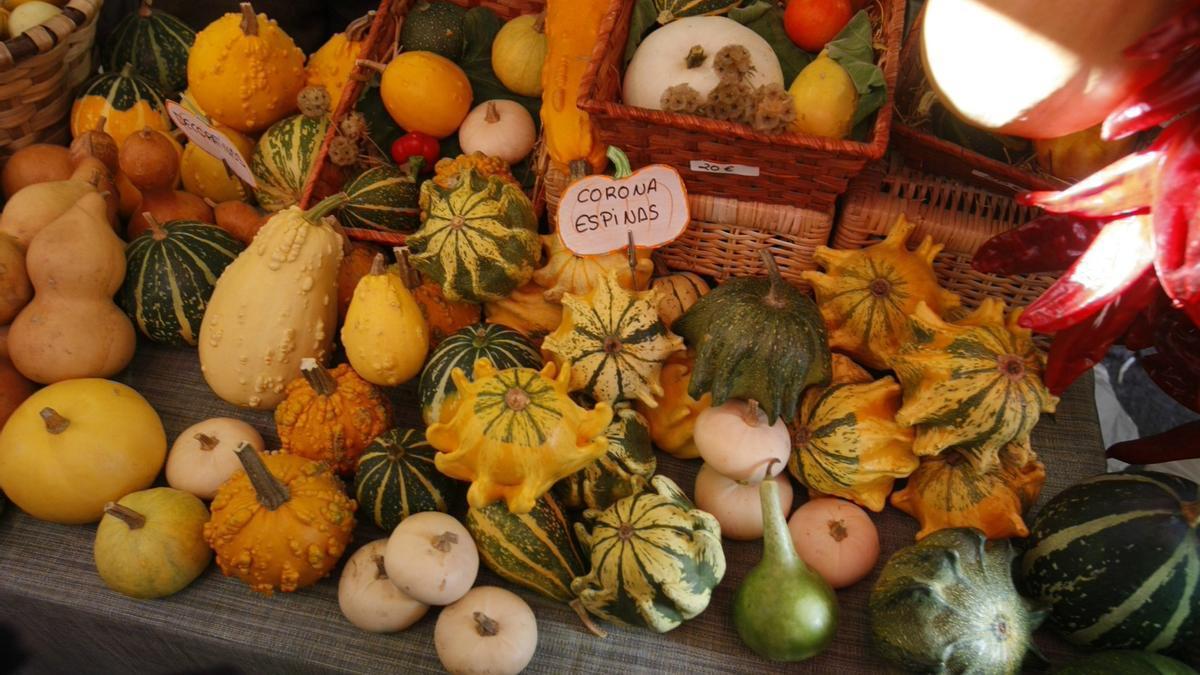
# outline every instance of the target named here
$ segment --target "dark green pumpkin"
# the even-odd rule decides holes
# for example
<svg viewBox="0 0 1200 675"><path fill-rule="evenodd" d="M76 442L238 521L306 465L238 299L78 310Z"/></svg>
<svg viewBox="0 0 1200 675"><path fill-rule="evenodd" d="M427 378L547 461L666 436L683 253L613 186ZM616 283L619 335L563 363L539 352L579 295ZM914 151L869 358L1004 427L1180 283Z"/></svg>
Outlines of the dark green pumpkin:
<svg viewBox="0 0 1200 675"><path fill-rule="evenodd" d="M1051 625L1071 642L1096 648L1180 651L1200 639L1200 486L1188 479L1156 472L1126 472L1093 477L1067 488L1048 503L1036 516L1020 567L1023 592L1051 606Z"/></svg>
<svg viewBox="0 0 1200 675"><path fill-rule="evenodd" d="M731 399L755 400L773 424L778 417L791 422L797 409L802 392L810 385L828 383L831 371L831 360L824 321L813 301L783 280L770 254L763 250L763 259L769 274L768 278L740 278L729 280L698 300L672 327L697 354L688 393L696 399L711 391L715 407Z"/></svg>
<svg viewBox="0 0 1200 675"><path fill-rule="evenodd" d="M1065 666L1055 670L1053 675L1196 675L1197 671L1181 661L1159 654L1129 650L1101 651L1078 659Z"/></svg>
<svg viewBox="0 0 1200 675"><path fill-rule="evenodd" d="M655 7L658 11L657 21L662 25L681 18L697 16L724 15L740 5L743 0L654 0Z"/></svg>
<svg viewBox="0 0 1200 675"><path fill-rule="evenodd" d="M451 376L453 369L459 368L471 378L476 360L485 359L490 360L497 370L505 370L511 368L525 368L540 370L544 364L540 351L530 340L520 333L502 325L480 323L460 329L442 341L429 357L418 384L418 395L423 419L428 426L440 421L442 408L449 396L455 394L457 390Z"/></svg>
<svg viewBox="0 0 1200 675"><path fill-rule="evenodd" d="M118 296L119 303L143 335L157 342L179 345L196 345L200 325L217 280L225 269L245 247L225 231L213 225L191 221L173 221L161 226L154 224L151 229L130 242L126 249L126 275Z"/></svg>
<svg viewBox="0 0 1200 675"><path fill-rule="evenodd" d="M605 432L608 442L608 448L605 454L583 469L555 484L555 493L567 508L604 510L618 500L645 491L657 467L657 463L646 419L627 405L616 408L613 420Z"/></svg>
<svg viewBox="0 0 1200 675"><path fill-rule="evenodd" d="M175 17L159 10L152 9L150 0L142 0L140 9L125 16L102 43L102 60L108 70L117 71L126 63L131 63L136 73L156 84L167 97L172 96L187 87L187 63L190 49L195 40L196 32Z"/></svg>
<svg viewBox="0 0 1200 675"><path fill-rule="evenodd" d="M417 177L420 164L414 161L402 168L389 164L384 164L367 170L345 185L344 190L350 198L340 211L340 222L344 227L412 232L420 226L419 194L420 183Z"/></svg>
<svg viewBox="0 0 1200 675"><path fill-rule="evenodd" d="M464 18L466 13L465 9L449 2L441 1L428 2L422 1L414 4L405 17L401 32L400 42L405 51L428 51L438 54L456 62L462 58L465 48Z"/></svg>
<svg viewBox="0 0 1200 675"><path fill-rule="evenodd" d="M404 519L414 513L430 511L447 512L462 493L458 483L444 475L435 468L434 459L438 451L428 444L422 431L397 428L383 433L370 443L358 460L354 484L355 497L360 511L383 530L390 532Z"/></svg>

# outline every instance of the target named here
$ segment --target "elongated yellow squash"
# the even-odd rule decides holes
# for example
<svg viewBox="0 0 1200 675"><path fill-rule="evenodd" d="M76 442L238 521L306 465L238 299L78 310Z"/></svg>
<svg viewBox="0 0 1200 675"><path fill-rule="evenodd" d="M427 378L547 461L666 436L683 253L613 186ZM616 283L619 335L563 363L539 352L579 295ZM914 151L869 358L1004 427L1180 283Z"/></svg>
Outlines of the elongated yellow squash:
<svg viewBox="0 0 1200 675"><path fill-rule="evenodd" d="M351 366L364 379L379 386L396 386L420 374L429 346L429 327L415 299L402 278L398 267L386 269L383 254L377 254L370 272L360 280L355 289L341 333L342 342Z"/></svg>
<svg viewBox="0 0 1200 675"><path fill-rule="evenodd" d="M577 160L587 160L593 172L600 172L606 164L605 155L606 147L598 142L588 115L577 107L583 77L598 39L601 20L609 7L609 0L548 0L546 4L545 25L547 52L542 73L543 83L543 102L541 116L548 151L553 161L562 168Z"/></svg>

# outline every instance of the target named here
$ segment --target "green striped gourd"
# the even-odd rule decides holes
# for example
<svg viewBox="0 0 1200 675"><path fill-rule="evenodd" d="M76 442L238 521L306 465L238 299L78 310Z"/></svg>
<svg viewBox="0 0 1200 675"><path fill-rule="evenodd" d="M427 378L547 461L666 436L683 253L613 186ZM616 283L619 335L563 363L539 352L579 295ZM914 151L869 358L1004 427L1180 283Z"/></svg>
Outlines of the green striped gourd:
<svg viewBox="0 0 1200 675"><path fill-rule="evenodd" d="M418 384L418 397L424 422L429 425L441 420L441 411L457 390L451 375L454 368L459 368L471 379L475 362L481 359L487 359L499 370L514 368L528 368L538 370L544 365L541 354L529 339L519 332L498 324L476 324L459 330L444 339L429 357Z"/></svg>
<svg viewBox="0 0 1200 675"><path fill-rule="evenodd" d="M651 479L652 490L620 500L604 511L588 511L583 515L593 524L590 534L581 522L576 524L577 537L590 557L590 572L571 581L571 588L587 611L596 616L620 624L643 626L658 632L667 632L704 611L709 604L713 590L724 576L726 565L718 522L711 514L696 509L675 483L665 476L657 475Z"/></svg>
<svg viewBox="0 0 1200 675"><path fill-rule="evenodd" d="M1200 486L1184 478L1156 472L1128 472L1096 476L1069 487L1049 502L1036 516L1020 567L1023 592L1051 606L1051 625L1073 643L1099 648L1174 651L1200 641Z"/></svg>
<svg viewBox="0 0 1200 675"><path fill-rule="evenodd" d="M661 24L666 24L677 19L694 16L724 15L740 5L742 0L654 0L655 7L658 11L657 21Z"/></svg>
<svg viewBox="0 0 1200 675"><path fill-rule="evenodd" d="M437 451L427 443L423 431L397 428L388 431L375 438L366 448L358 461L354 484L355 496L361 513L368 516L381 529L390 532L405 518L414 513L429 511L448 512L450 506L462 493L457 483L440 473L435 467L434 460Z"/></svg>
<svg viewBox="0 0 1200 675"><path fill-rule="evenodd" d="M81 87L72 107L70 119L71 135L75 137L96 129L103 118L103 130L111 136L119 148L128 136L145 128L166 132L172 127L166 111L163 94L154 83L134 72L131 64L127 63L118 71L107 72L95 76Z"/></svg>
<svg viewBox="0 0 1200 675"><path fill-rule="evenodd" d="M566 508L604 510L619 500L646 490L657 464L646 418L626 405L614 408L614 418L604 433L608 440L608 448L605 454L583 469L556 484L555 491Z"/></svg>
<svg viewBox="0 0 1200 675"><path fill-rule="evenodd" d="M138 10L125 16L116 26L102 45L103 54L102 60L108 70L117 71L126 63L131 63L136 73L155 83L166 96L171 96L187 88L187 62L190 49L195 40L196 33L179 19L163 11L152 9L150 0L143 0Z"/></svg>
<svg viewBox="0 0 1200 675"><path fill-rule="evenodd" d="M1109 650L1087 655L1053 671L1053 675L1197 675L1197 671L1183 662L1160 654L1130 650Z"/></svg>
<svg viewBox="0 0 1200 675"><path fill-rule="evenodd" d="M409 232L415 231L420 225L418 201L420 185L417 175L421 164L414 160L401 169L388 163L367 170L343 187L350 200L340 210L340 222L344 227Z"/></svg>
<svg viewBox="0 0 1200 675"><path fill-rule="evenodd" d="M319 149L329 128L328 118L312 118L301 115L293 115L273 124L260 138L253 153L251 169L256 181L255 196L260 206L269 212L276 212L298 203L308 176L315 164Z"/></svg>
<svg viewBox="0 0 1200 675"><path fill-rule="evenodd" d="M151 229L132 241L126 248L127 272L118 297L119 302L142 334L157 342L179 345L196 345L202 318L217 281L225 269L246 248L225 231L213 225L190 221L175 221L162 225L151 220Z"/></svg>

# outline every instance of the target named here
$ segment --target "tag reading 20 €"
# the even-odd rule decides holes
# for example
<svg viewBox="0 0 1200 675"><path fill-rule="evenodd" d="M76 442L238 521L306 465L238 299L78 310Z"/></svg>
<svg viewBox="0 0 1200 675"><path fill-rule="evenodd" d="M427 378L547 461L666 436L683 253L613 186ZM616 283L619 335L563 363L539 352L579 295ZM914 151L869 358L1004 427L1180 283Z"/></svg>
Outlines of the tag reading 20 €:
<svg viewBox="0 0 1200 675"><path fill-rule="evenodd" d="M633 243L639 248L658 248L679 237L691 221L686 191L679 173L670 166L656 164L640 168L627 177L619 179L603 175L588 176L571 184L561 197L558 209L558 230L565 246L577 255L600 255L627 248L632 233Z"/></svg>

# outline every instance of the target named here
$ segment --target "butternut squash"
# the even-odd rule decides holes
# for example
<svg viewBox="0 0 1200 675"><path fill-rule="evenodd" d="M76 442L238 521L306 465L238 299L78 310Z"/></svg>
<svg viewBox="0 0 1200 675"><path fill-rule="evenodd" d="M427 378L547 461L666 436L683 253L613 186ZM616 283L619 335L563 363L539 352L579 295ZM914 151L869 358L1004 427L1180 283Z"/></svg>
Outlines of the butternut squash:
<svg viewBox="0 0 1200 675"><path fill-rule="evenodd" d="M27 248L37 233L66 212L87 193L96 192L96 186L80 180L66 180L33 184L20 190L8 201L0 215L0 232L11 236L23 248Z"/></svg>
<svg viewBox="0 0 1200 675"><path fill-rule="evenodd" d="M605 146L598 142L587 114L577 107L582 78L598 40L601 21L610 4L607 0L574 0L570 2L547 2L544 30L547 41L547 52L542 73L543 101L541 116L547 148L552 160L563 168L578 160L587 160L593 173L600 173L605 165Z"/></svg>
<svg viewBox="0 0 1200 675"><path fill-rule="evenodd" d="M5 325L11 322L17 314L32 298L33 292L26 270L24 252L15 240L8 235L0 234L0 325Z"/></svg>

